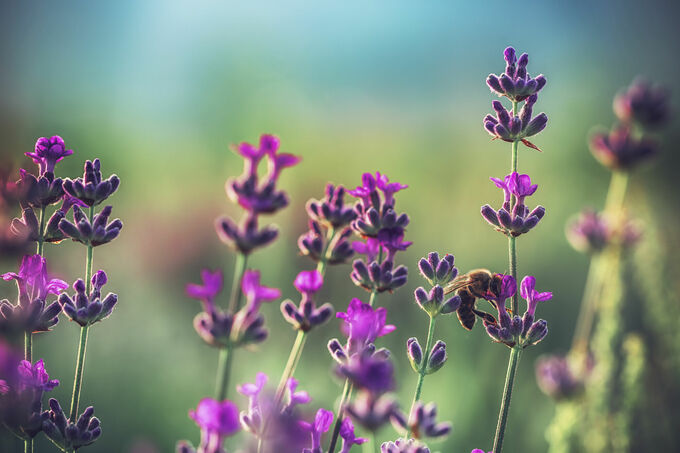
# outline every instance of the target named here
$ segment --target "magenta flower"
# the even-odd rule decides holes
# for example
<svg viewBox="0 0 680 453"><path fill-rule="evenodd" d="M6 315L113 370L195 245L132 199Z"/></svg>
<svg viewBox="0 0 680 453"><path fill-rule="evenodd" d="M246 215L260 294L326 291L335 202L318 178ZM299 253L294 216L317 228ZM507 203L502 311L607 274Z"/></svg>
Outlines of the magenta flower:
<svg viewBox="0 0 680 453"><path fill-rule="evenodd" d="M271 155L274 154L280 145L280 140L275 136L267 134L263 134L260 138L259 148L253 145L245 142L232 146L232 149L245 158L245 168L244 173L247 175L252 176L257 173L257 167L262 158L267 154Z"/></svg>
<svg viewBox="0 0 680 453"><path fill-rule="evenodd" d="M299 292L305 296L309 297L320 290L323 284L323 278L320 272L316 270L311 271L303 271L298 274L294 282L294 285Z"/></svg>
<svg viewBox="0 0 680 453"><path fill-rule="evenodd" d="M538 302L550 300L552 297L552 292L539 292L535 290L536 279L532 276L525 276L521 283L520 292L521 296L527 301L528 307L526 313L533 316Z"/></svg>
<svg viewBox="0 0 680 453"><path fill-rule="evenodd" d="M48 172L54 173L55 165L65 157L73 154L73 151L65 148L64 140L59 136L53 136L49 138L41 137L36 141L34 152L26 152L25 155L32 158L33 162L39 165L41 176Z"/></svg>
<svg viewBox="0 0 680 453"><path fill-rule="evenodd" d="M392 262L394 261L394 257L397 251L405 251L413 243L409 241L404 241L404 230L400 228L393 229L383 229L378 234L378 240L383 247L387 249L388 252L385 260Z"/></svg>
<svg viewBox="0 0 680 453"><path fill-rule="evenodd" d="M205 269L201 271L202 285L192 283L186 284L186 292L189 297L202 301L204 303L206 311L210 312L214 311L214 302L215 298L221 291L223 287L223 276L221 270L212 271Z"/></svg>
<svg viewBox="0 0 680 453"><path fill-rule="evenodd" d="M508 190L514 195L519 198L519 203L523 203L524 197L533 195L536 191L538 186L536 184L532 185L531 182L530 176L526 174L521 175L516 172L511 173L508 183Z"/></svg>
<svg viewBox="0 0 680 453"><path fill-rule="evenodd" d="M337 313L336 317L344 320L343 329L348 338L351 353L357 352L362 349L365 345L373 343L377 338L388 334L397 328L393 325L386 324L386 320L387 310L383 307L375 309L369 305L354 297L348 306L347 311Z"/></svg>
<svg viewBox="0 0 680 453"><path fill-rule="evenodd" d="M288 391L288 400L287 409L292 410L296 406L300 404L308 404L311 400L310 395L305 391L296 391L299 383L297 379L290 377L286 383L286 387Z"/></svg>
<svg viewBox="0 0 680 453"><path fill-rule="evenodd" d="M291 154L284 153L280 154L271 154L269 161L269 172L267 178L268 183L273 183L277 181L279 177L282 170L286 168L292 167L296 165L301 161L301 157Z"/></svg>
<svg viewBox="0 0 680 453"><path fill-rule="evenodd" d="M491 90L500 96L505 96L511 100L517 102L521 101L532 95L537 93L546 85L546 78L541 74L532 79L526 69L529 61L528 54L524 53L518 59L514 47L507 47L504 52L504 58L506 62L506 67L505 72L499 76L492 74L489 75L486 82Z"/></svg>
<svg viewBox="0 0 680 453"><path fill-rule="evenodd" d="M333 413L330 411L321 408L317 411L313 425L307 422L301 421L300 424L305 430L311 432L312 440L312 448L303 450L306 453L320 453L323 451L321 447L321 438L323 434L329 430L334 418Z"/></svg>
<svg viewBox="0 0 680 453"><path fill-rule="evenodd" d="M484 450L480 449L475 449L470 453L485 453ZM494 453L492 452L487 452L490 453Z"/></svg>
<svg viewBox="0 0 680 453"><path fill-rule="evenodd" d="M18 372L22 389L30 388L42 391L50 391L60 384L57 379L50 380L44 365L44 361L41 359L33 364L25 360L21 361L18 367Z"/></svg>
<svg viewBox="0 0 680 453"><path fill-rule="evenodd" d="M389 183L386 175L382 175L378 172L376 172L376 179L377 187L383 192L384 198L384 202L386 205L393 206L394 204L394 194L399 191L408 188L408 185L402 184L397 182Z"/></svg>
<svg viewBox="0 0 680 453"><path fill-rule="evenodd" d="M255 270L249 270L244 273L242 281L242 290L249 304L249 311L257 311L259 308L262 302L269 302L281 297L281 293L280 289L261 286L260 281L260 272Z"/></svg>
<svg viewBox="0 0 680 453"><path fill-rule="evenodd" d="M360 241L355 241L352 243L352 247L355 252L361 254L366 255L366 259L369 263L376 260L380 252L381 246L380 240L376 238L368 237L365 243Z"/></svg>
<svg viewBox="0 0 680 453"><path fill-rule="evenodd" d="M508 236L517 236L526 233L535 227L545 214L545 209L540 205L530 211L524 203L525 197L533 195L536 191L538 186L532 183L529 175L513 172L502 179L496 178L489 178L493 183L504 192L504 199L502 207L497 211L487 204L481 208L481 213L484 219L497 230Z"/></svg>
<svg viewBox="0 0 680 453"><path fill-rule="evenodd" d="M262 391L268 380L268 377L265 373L259 372L256 375L255 383L247 383L237 386L237 391L243 395L248 397L251 407L257 404L259 396Z"/></svg>
<svg viewBox="0 0 680 453"><path fill-rule="evenodd" d="M504 203L510 203L511 199L511 193L508 185L512 174L516 174L514 172L504 177L504 179L502 180L498 178L492 178L494 177L489 178L496 186L504 191Z"/></svg>
<svg viewBox="0 0 680 453"><path fill-rule="evenodd" d="M22 260L19 273L9 272L1 275L4 281L16 280L19 291L19 295L20 303L26 303L37 299L44 300L48 294L59 294L69 286L65 281L58 279L49 279L48 277L45 258L40 255L25 255Z"/></svg>
<svg viewBox="0 0 680 453"><path fill-rule="evenodd" d="M355 434L354 426L350 418L347 417L343 419L340 429L340 436L343 440L341 449L339 453L349 453L353 445L361 445L369 440L365 438L356 437Z"/></svg>
<svg viewBox="0 0 680 453"><path fill-rule="evenodd" d="M210 398L204 398L199 403L196 410L190 410L189 415L201 429L201 444L199 451L210 453L215 453L222 452L222 444L225 437L232 435L240 430L239 414L238 407L230 401L226 400L220 402Z"/></svg>

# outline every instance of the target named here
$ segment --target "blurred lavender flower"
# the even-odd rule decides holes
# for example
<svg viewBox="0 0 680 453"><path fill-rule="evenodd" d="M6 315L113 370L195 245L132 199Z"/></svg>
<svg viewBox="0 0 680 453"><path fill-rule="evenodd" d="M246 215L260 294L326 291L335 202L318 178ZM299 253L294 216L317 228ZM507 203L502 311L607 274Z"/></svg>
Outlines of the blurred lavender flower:
<svg viewBox="0 0 680 453"><path fill-rule="evenodd" d="M17 183L18 189L22 195L20 203L24 206L29 206L36 209L41 209L58 202L64 196L63 183L62 178L55 178L54 173L46 173L37 177L20 168L20 179Z"/></svg>
<svg viewBox="0 0 680 453"><path fill-rule="evenodd" d="M85 282L80 278L72 285L76 293L72 299L66 292L60 295L58 300L64 313L72 320L83 326L91 325L108 317L112 312L118 300L118 296L110 291L102 300L101 293L101 289L107 282L107 278L106 274L103 270L99 270L92 276L91 280L92 288L90 294L86 294L86 287Z"/></svg>
<svg viewBox="0 0 680 453"><path fill-rule="evenodd" d="M272 214L288 205L288 198L285 192L277 190L276 185L281 172L285 168L291 167L299 163L300 158L291 154L278 153L280 142L278 138L272 135L265 134L260 137L259 147L246 143L242 143L233 147L234 151L244 158L244 173L237 178L232 178L227 181L226 188L227 194L232 201L240 205L246 212L240 226L236 225L234 221L227 217L217 218L216 225L217 233L221 240L234 249L246 255L259 248L271 243L276 237L278 233L276 227L270 226L258 229L258 216L262 214ZM268 172L261 182L257 169L260 162L265 157L268 162Z"/></svg>
<svg viewBox="0 0 680 453"><path fill-rule="evenodd" d="M394 389L394 371L393 366L389 359L383 357L365 354L353 354L345 364L339 365L337 370L339 375L348 379L352 382L354 388L367 391L375 397Z"/></svg>
<svg viewBox="0 0 680 453"><path fill-rule="evenodd" d="M120 183L120 179L115 174L104 180L101 171L101 164L99 158L92 161L86 160L84 167L84 172L83 177L73 180L66 178L63 183L63 188L65 192L74 197L79 199L89 207L98 205L104 201L116 191Z"/></svg>
<svg viewBox="0 0 680 453"><path fill-rule="evenodd" d="M418 441L414 439L407 439L400 438L393 442L386 442L381 445L381 453L430 453L430 449L426 446Z"/></svg>
<svg viewBox="0 0 680 453"><path fill-rule="evenodd" d="M346 411L349 416L352 417L353 421L361 426L366 430L372 432L378 431L383 425L387 424L392 416L399 408L398 402L390 395L379 395L373 394L369 391L361 391L353 401L346 406Z"/></svg>
<svg viewBox="0 0 680 453"><path fill-rule="evenodd" d="M40 174L41 176L48 172L53 173L56 163L60 162L63 158L73 154L73 150L66 149L64 140L59 136L53 136L49 138L43 136L36 141L34 152L27 152L23 154L31 158L40 168Z"/></svg>
<svg viewBox="0 0 680 453"><path fill-rule="evenodd" d="M437 410L436 404L432 402L425 405L419 400L413 407L408 421L401 412L395 412L391 419L394 429L401 434L405 435L411 432L415 439L430 438L438 438L446 436L450 433L452 427L450 422L436 422Z"/></svg>
<svg viewBox="0 0 680 453"><path fill-rule="evenodd" d="M365 303L355 298L350 301L346 312L340 312L336 314L337 318L343 319L342 330L348 337L347 345L343 350L346 356L362 352L368 345L373 343L378 337L386 335L397 328L393 325L386 324L387 309L381 307L376 309ZM331 353L335 358L337 352L331 348L331 340L329 347Z"/></svg>
<svg viewBox="0 0 680 453"><path fill-rule="evenodd" d="M190 283L186 285L185 290L187 295L202 302L205 311L210 313L214 311L215 307L214 301L217 295L222 291L223 285L223 276L221 270L211 271L207 269L203 269L201 272L202 285Z"/></svg>
<svg viewBox="0 0 680 453"><path fill-rule="evenodd" d="M263 302L270 302L281 297L281 293L280 289L267 287L260 284L260 272L255 270L249 270L244 273L241 284L243 293L246 298L249 311L257 311Z"/></svg>
<svg viewBox="0 0 680 453"><path fill-rule="evenodd" d="M102 432L99 419L94 416L94 408L91 406L85 409L78 419L75 422L68 419L63 410L56 399L52 398L49 401L50 410L43 415L42 429L46 436L55 444L64 451L74 451L81 447L89 445L96 441L100 436Z"/></svg>
<svg viewBox="0 0 680 453"><path fill-rule="evenodd" d="M342 439L342 445L340 453L349 453L353 445L361 445L369 440L365 438L356 438L355 433L354 426L350 418L345 418L342 422L340 429L340 436Z"/></svg>
<svg viewBox="0 0 680 453"><path fill-rule="evenodd" d="M584 390L585 386L585 382L592 370L592 361L586 364L585 369L580 371L571 364L568 358L556 355L540 357L536 363L536 377L538 385L542 392L554 399L558 400L567 399L580 395Z"/></svg>
<svg viewBox="0 0 680 453"><path fill-rule="evenodd" d="M328 431L333 421L333 412L321 408L316 412L314 423L309 423L302 421L300 423L303 428L311 433L312 441L312 448L305 448L302 453L323 453L323 450L321 446L321 436Z"/></svg>
<svg viewBox="0 0 680 453"><path fill-rule="evenodd" d="M654 85L648 81L640 78L636 80L624 91L620 93L615 97L613 107L616 114L621 121L625 123L636 123L645 128L654 129L665 125L668 121L670 117L670 93L665 87Z"/></svg>
<svg viewBox="0 0 680 453"><path fill-rule="evenodd" d="M90 245L94 247L108 243L117 238L123 225L120 219L116 219L108 223L112 210L112 206L105 206L99 213L93 216L92 223L79 207L74 205L73 208L73 223L65 219L60 220L59 227L65 236L69 237L74 241L79 242L85 245Z"/></svg>
<svg viewBox="0 0 680 453"><path fill-rule="evenodd" d="M48 278L46 259L39 255L25 255L22 260L20 268L18 273L10 272L2 274L3 281L16 280L18 291L18 300L16 305L12 304L7 300L0 301L0 332L6 335L14 335L25 332L31 333L49 331L58 321L58 315L61 309L56 301L47 306L46 299L49 294L58 295L69 286L63 280Z"/></svg>
<svg viewBox="0 0 680 453"><path fill-rule="evenodd" d="M518 59L514 47L507 47L504 52L504 58L506 62L506 68L504 73L499 76L491 74L487 77L486 83L493 92L500 96L505 96L513 102L519 102L539 92L546 85L546 78L541 74L532 79L526 70L529 59L528 54L524 53Z"/></svg>
<svg viewBox="0 0 680 453"><path fill-rule="evenodd" d="M234 434L240 430L239 415L237 406L229 400L219 401L209 398L204 398L199 403L196 410L189 410L189 417L194 420L201 430L201 442L197 452L200 453L224 453L222 446L225 438Z"/></svg>
<svg viewBox="0 0 680 453"><path fill-rule="evenodd" d="M281 305L281 311L285 320L292 325L297 330L301 330L307 332L316 326L321 325L328 321L334 312L332 305L327 303L317 308L312 296L320 290L323 284L323 277L318 270L300 272L296 278L294 284L296 288L302 295L302 299L298 308L291 300L284 301Z"/></svg>
<svg viewBox="0 0 680 453"><path fill-rule="evenodd" d="M617 170L628 171L657 154L657 145L655 141L646 137L638 138L634 137L629 126L623 125L614 128L609 132L600 132L593 134L590 140L590 149L596 159L605 166L613 170Z"/></svg>
<svg viewBox="0 0 680 453"><path fill-rule="evenodd" d="M294 410L296 406L304 404L308 404L311 400L310 394L306 391L297 391L297 388L300 382L296 379L291 377L288 380L286 384L287 396L287 403L282 410L290 412Z"/></svg>
<svg viewBox="0 0 680 453"><path fill-rule="evenodd" d="M54 243L61 242L65 237L59 226L60 221L64 218L72 206L76 205L82 207L86 205L81 201L65 193L62 198L62 206L54 212L46 222L42 240L45 242ZM40 228L39 221L32 207L28 206L22 209L22 217L13 219L11 225L11 230L15 235L26 238L31 241L38 241L40 238Z"/></svg>
<svg viewBox="0 0 680 453"><path fill-rule="evenodd" d="M587 208L579 214L578 218L567 225L566 236L570 243L576 250L589 253L596 253L604 249L609 243L611 239L611 232L607 223L601 214Z"/></svg>
<svg viewBox="0 0 680 453"><path fill-rule="evenodd" d="M536 226L545 214L545 208L540 205L530 211L524 202L525 198L534 194L538 186L531 183L530 176L525 174L521 175L513 171L502 180L497 178L490 178L493 183L504 192L504 199L502 207L497 211L487 204L481 208L482 217L498 231L506 235L515 237L528 232Z"/></svg>
<svg viewBox="0 0 680 453"><path fill-rule="evenodd" d="M512 111L507 110L500 101L492 101L492 107L496 113L495 117L488 113L483 120L484 127L489 134L496 139L500 139L507 142L521 142L529 147L541 151L538 147L526 139L539 133L546 127L548 120L547 115L543 112L533 118L533 106L537 100L537 96L535 94L527 98L517 116L514 116Z"/></svg>

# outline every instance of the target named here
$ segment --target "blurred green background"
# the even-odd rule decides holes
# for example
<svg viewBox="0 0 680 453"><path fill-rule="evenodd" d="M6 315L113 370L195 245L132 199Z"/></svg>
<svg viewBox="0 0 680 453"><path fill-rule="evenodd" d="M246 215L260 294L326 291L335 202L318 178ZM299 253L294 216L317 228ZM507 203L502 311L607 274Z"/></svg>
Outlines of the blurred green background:
<svg viewBox="0 0 680 453"><path fill-rule="evenodd" d="M639 73L674 88L678 70L677 7L671 2L429 2L234 2L120 1L116 2L5 2L0 15L2 155L29 169L34 167L24 155L39 136L61 135L75 153L58 166L59 176L79 176L83 160L100 157L104 174L118 173L123 183L111 202L125 225L119 240L95 250L95 267L109 273L108 290L119 293L119 304L111 318L90 330L82 404L95 404L105 434L92 450L108 452L169 452L178 439L198 440L198 430L186 413L213 390L217 352L202 343L190 324L200 305L184 296L184 283L198 280L201 267L222 267L229 282L235 256L217 240L212 220L224 213L239 217L241 212L225 199L224 180L241 172L241 160L227 149L230 142L255 141L263 131L279 135L283 151L303 156L301 165L283 174L281 186L290 192L291 206L271 220L281 227L281 238L271 247L255 254L248 264L262 271L264 284L281 287L285 297L297 297L292 282L298 272L314 264L297 254L296 239L306 229L305 201L321 196L327 180L354 188L362 172L378 170L410 187L398 195L397 208L412 216L406 237L415 243L398 261L411 267L408 285L391 296L377 298L399 329L381 341L394 352L401 404L408 407L416 380L403 352L407 337L426 335L427 318L413 302L412 291L424 282L416 273L415 261L431 250L454 254L461 272L478 267L507 271L506 240L479 217L481 204L499 205L501 195L487 177L507 174L511 145L490 140L481 123L494 97L484 83L486 75L503 71L502 51L508 44L530 54L529 72L545 74L548 80L536 108L549 114L549 125L534 141L544 153L521 148L518 166L540 186L530 203L545 205L548 214L535 231L518 240L519 273L536 275L541 290L553 290L555 298L539 308L551 328L548 339L522 356L506 443L507 452L545 452L544 431L555 405L537 389L532 365L538 355L568 349L587 270L587 258L572 250L564 237L564 222L584 206L602 207L610 174L590 156L585 139L594 126L613 124L612 97ZM491 446L507 362L507 348L493 344L481 329L466 333L452 317L438 323L436 336L449 344L449 361L441 372L427 378L423 399L438 401L441 419L453 421L454 430L446 443L432 443L433 450L463 452ZM671 254L678 251L677 117L665 135L661 158L634 175L631 192L661 223L655 244ZM330 407L341 390L324 343L340 333L334 320L312 335L296 375L314 398L312 407ZM233 383L251 381L259 370L278 380L294 336L274 303L263 308L272 335L256 352L237 355ZM78 333L75 325L62 320L52 333L36 336L34 354L47 360L49 374L63 382L52 394L64 402L69 399ZM69 282L82 275L86 250L76 243L45 247L51 271ZM343 310L351 297L366 297L349 279L349 265L330 267L321 299ZM3 435L1 451L19 451L20 445ZM1 272L16 269L17 260L3 256ZM1 296L14 298L14 285L2 284ZM396 437L390 426L381 433L382 440ZM37 451L52 451L42 437ZM246 399L233 396L242 408Z"/></svg>

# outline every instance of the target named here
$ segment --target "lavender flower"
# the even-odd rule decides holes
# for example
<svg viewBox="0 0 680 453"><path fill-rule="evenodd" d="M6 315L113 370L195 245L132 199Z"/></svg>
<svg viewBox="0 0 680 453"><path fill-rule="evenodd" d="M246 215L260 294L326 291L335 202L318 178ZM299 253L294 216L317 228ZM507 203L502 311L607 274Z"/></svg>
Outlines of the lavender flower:
<svg viewBox="0 0 680 453"><path fill-rule="evenodd" d="M201 271L202 285L190 283L186 285L186 292L189 297L196 299L202 302L204 307L204 310L209 313L214 311L215 307L214 302L216 296L222 291L223 285L223 277L222 272L218 270L212 272L209 270L205 269Z"/></svg>
<svg viewBox="0 0 680 453"><path fill-rule="evenodd" d="M430 449L426 446L418 441L414 439L407 439L400 438L393 442L386 442L381 445L381 453L430 453Z"/></svg>
<svg viewBox="0 0 680 453"><path fill-rule="evenodd" d="M353 445L361 445L369 440L365 438L356 438L354 430L354 426L350 418L345 418L342 422L340 429L340 436L342 439L342 447L339 453L349 453Z"/></svg>
<svg viewBox="0 0 680 453"><path fill-rule="evenodd" d="M480 449L475 449L470 453L485 453L484 450ZM492 453L494 452L490 452L488 453Z"/></svg>
<svg viewBox="0 0 680 453"><path fill-rule="evenodd" d="M63 184L63 188L65 192L74 197L79 199L89 207L99 205L115 192L119 186L120 180L115 174L104 180L101 171L101 164L99 158L93 161L86 160L84 167L84 172L83 177L75 180L65 179Z"/></svg>
<svg viewBox="0 0 680 453"><path fill-rule="evenodd" d="M600 163L613 170L617 170L628 171L654 156L657 152L657 143L651 139L645 137L639 138L634 137L629 126L624 125L613 128L610 132L606 133L600 132L593 134L590 141L590 149L593 154Z"/></svg>
<svg viewBox="0 0 680 453"><path fill-rule="evenodd" d="M237 387L237 391L249 399L248 410L240 412L240 417L241 423L246 430L256 435L260 434L265 413L265 409L268 409L266 405L261 403L265 402L260 396L269 378L265 373L257 372L255 383L249 383L243 384Z"/></svg>
<svg viewBox="0 0 680 453"><path fill-rule="evenodd" d="M55 178L54 173L46 173L37 177L20 168L20 179L17 184L19 192L22 194L21 201L24 206L29 206L36 209L41 209L58 202L64 196L63 183L62 178Z"/></svg>
<svg viewBox="0 0 680 453"><path fill-rule="evenodd" d="M353 190L347 192L361 201L354 206L357 217L352 223L352 228L359 234L366 237L377 237L382 230L402 230L409 224L409 217L405 214L397 215L394 209L394 194L408 186L398 183L389 183L386 176L376 172L375 176L370 173L363 173L362 178L362 185Z"/></svg>
<svg viewBox="0 0 680 453"><path fill-rule="evenodd" d="M234 322L234 315L215 308L211 311L204 311L197 314L193 321L193 326L200 337L208 344L215 347L222 348L231 344L232 330ZM243 331L238 334L236 340L237 343L255 343L263 341L267 335L267 331L263 328L264 320L260 317L251 317L240 326Z"/></svg>
<svg viewBox="0 0 680 453"><path fill-rule="evenodd" d="M296 330L300 330L306 332L310 330L314 327L322 324L328 321L334 312L332 305L327 303L317 308L312 296L320 290L323 284L323 277L318 270L300 272L296 278L294 284L297 290L301 293L302 297L299 308L290 300L284 301L281 305L281 311L283 316L286 321L293 325Z"/></svg>
<svg viewBox="0 0 680 453"><path fill-rule="evenodd" d="M584 390L585 386L585 382L592 370L592 362L586 364L585 369L580 371L565 357L554 355L539 358L536 364L536 377L539 388L547 395L556 400L560 400L572 398L581 394Z"/></svg>
<svg viewBox="0 0 680 453"><path fill-rule="evenodd" d="M96 441L100 436L102 432L99 419L94 416L94 408L91 406L85 409L78 419L75 422L68 419L63 410L56 399L50 398L49 403L50 411L46 412L42 424L42 429L46 436L61 449L65 451L74 451L81 447L89 445Z"/></svg>
<svg viewBox="0 0 680 453"><path fill-rule="evenodd" d="M611 239L611 232L609 227L603 216L595 211L587 209L581 212L578 217L567 226L566 232L567 238L572 246L577 250L589 253L596 253L604 249L609 243Z"/></svg>
<svg viewBox="0 0 680 453"><path fill-rule="evenodd" d="M297 388L300 382L296 379L291 377L288 380L286 384L287 394L288 401L283 410L290 412L294 410L296 406L304 404L308 404L311 400L309 393L305 391L297 391Z"/></svg>
<svg viewBox="0 0 680 453"><path fill-rule="evenodd" d="M105 206L99 213L93 216L92 223L78 206L73 206L73 223L65 219L60 220L59 227L65 236L69 237L74 241L90 246L94 247L108 243L117 238L123 226L122 222L118 219L108 222L110 216L112 212L112 206Z"/></svg>
<svg viewBox="0 0 680 453"><path fill-rule="evenodd" d="M492 107L496 113L495 117L491 115L486 115L483 121L484 127L489 134L495 139L500 139L507 142L521 142L529 147L541 151L538 147L526 139L541 132L547 125L548 117L544 112L532 118L533 110L533 106L537 100L537 95L533 94L527 98L517 116L513 115L512 111L507 110L500 101L492 101Z"/></svg>
<svg viewBox="0 0 680 453"><path fill-rule="evenodd" d="M452 427L450 422L436 422L437 410L436 404L432 402L425 405L418 400L413 407L408 420L399 412L394 413L391 420L395 430L405 435L411 432L415 439L430 438L438 438L446 436L450 433Z"/></svg>
<svg viewBox="0 0 680 453"><path fill-rule="evenodd" d="M350 380L355 388L370 392L374 398L387 392L394 389L394 371L393 366L389 359L378 356L363 354L353 354L346 363L338 366L338 374Z"/></svg>
<svg viewBox="0 0 680 453"><path fill-rule="evenodd" d="M246 298L249 311L257 311L263 302L270 302L281 297L281 291L276 288L265 287L260 284L260 272L255 270L249 270L244 273L242 281L242 291Z"/></svg>
<svg viewBox="0 0 680 453"><path fill-rule="evenodd" d="M189 417L194 420L201 430L201 443L198 449L198 453L220 453L224 452L222 445L225 438L234 434L240 429L238 409L236 405L230 401L226 400L221 402L210 398L204 398L199 403L196 409L189 411Z"/></svg>
<svg viewBox="0 0 680 453"><path fill-rule="evenodd" d="M344 320L342 328L344 332L348 337L348 341L346 350L349 355L363 351L368 345L373 343L378 337L383 336L395 330L395 326L386 323L387 310L382 307L375 309L368 304L364 303L358 299L354 298L349 304L346 312L339 312L335 316Z"/></svg>
<svg viewBox="0 0 680 453"><path fill-rule="evenodd" d="M504 199L502 207L497 211L487 204L481 208L482 217L498 231L508 236L516 237L529 231L535 227L545 214L545 209L540 205L530 211L524 202L525 198L534 194L538 186L531 183L529 175L512 172L502 180L497 178L490 178L493 183L504 192Z"/></svg>
<svg viewBox="0 0 680 453"><path fill-rule="evenodd" d="M303 453L323 453L323 450L321 446L321 436L330 429L330 427L333 421L333 412L321 408L316 412L314 423L312 424L305 422L300 422L303 428L311 433L312 441L312 449L307 448L303 450Z"/></svg>
<svg viewBox="0 0 680 453"><path fill-rule="evenodd" d="M388 423L393 414L398 410L399 406L396 400L390 395L385 395L377 396L368 391L362 391L351 403L346 406L346 412L352 418L354 422L360 425L365 429L371 432L375 432Z"/></svg>
<svg viewBox="0 0 680 453"><path fill-rule="evenodd" d="M257 216L250 215L246 215L243 219L240 226L235 224L229 217L218 218L215 224L218 236L221 240L233 249L247 255L254 251L255 249L263 247L274 241L278 235L278 229L273 226L269 226L259 229Z"/></svg>
<svg viewBox="0 0 680 453"><path fill-rule="evenodd" d="M331 230L324 232L320 224L316 221L310 219L309 224L309 230L302 234L298 240L298 246L301 253L309 257L316 262L325 261L330 264L338 264L345 263L354 253L349 243L348 238L352 235L352 230L348 227L343 229L336 235L334 240L328 237Z"/></svg>
<svg viewBox="0 0 680 453"><path fill-rule="evenodd" d="M504 56L506 63L506 68L504 73L499 76L491 74L487 77L486 83L493 92L500 96L505 96L513 102L519 102L539 92L546 85L546 79L542 74L532 79L526 70L529 59L528 54L524 53L517 59L514 47L507 47L504 52Z"/></svg>
<svg viewBox="0 0 680 453"><path fill-rule="evenodd" d="M103 270L99 270L91 277L91 290L89 296L86 292L86 287L85 282L80 278L72 285L76 293L72 299L68 294L64 293L60 295L58 300L64 312L71 320L76 322L82 326L87 326L100 321L110 316L117 302L118 298L116 294L109 292L102 300L101 295L101 289L107 282L107 278L106 274Z"/></svg>
<svg viewBox="0 0 680 453"><path fill-rule="evenodd" d="M10 272L1 275L5 281L16 280L18 291L18 301L15 306L7 300L0 301L0 331L9 334L15 334L21 332L26 332L30 333L47 331L58 322L58 315L61 309L56 301L47 306L46 299L49 294L59 294L69 286L64 281L57 279L49 279L47 272L46 261L41 255L25 255L23 259L18 273Z"/></svg>
<svg viewBox="0 0 680 453"><path fill-rule="evenodd" d="M66 149L64 141L60 136L53 136L49 138L41 137L36 141L34 152L28 152L24 153L26 156L31 157L34 162L39 165L41 177L47 172L54 173L55 165L66 157L73 154L73 150Z"/></svg>
<svg viewBox="0 0 680 453"><path fill-rule="evenodd" d="M643 79L637 79L624 91L618 94L614 100L614 111L620 120L625 123L636 123L646 128L652 129L660 127L666 124L670 117L669 91L664 87L654 85Z"/></svg>
<svg viewBox="0 0 680 453"><path fill-rule="evenodd" d="M41 359L33 364L25 360L21 361L18 368L22 389L34 389L43 392L52 390L59 385L59 381L55 379L51 380L45 368L44 361Z"/></svg>
<svg viewBox="0 0 680 453"><path fill-rule="evenodd" d="M355 219L357 214L352 207L345 206L344 202L345 188L341 186L335 186L329 183L326 187L324 199L320 200L310 199L305 206L311 220L333 228L339 230L349 225Z"/></svg>

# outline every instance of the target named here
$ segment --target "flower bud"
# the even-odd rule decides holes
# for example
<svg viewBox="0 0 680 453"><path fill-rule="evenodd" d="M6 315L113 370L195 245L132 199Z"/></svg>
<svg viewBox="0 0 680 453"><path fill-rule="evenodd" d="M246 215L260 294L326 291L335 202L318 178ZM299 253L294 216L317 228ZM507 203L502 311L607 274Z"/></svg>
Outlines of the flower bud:
<svg viewBox="0 0 680 453"><path fill-rule="evenodd" d="M428 357L428 361L427 366L425 371L427 375L435 372L443 366L447 359L446 348L446 344L440 340L435 343Z"/></svg>
<svg viewBox="0 0 680 453"><path fill-rule="evenodd" d="M423 357L422 353L422 349L416 337L411 337L407 342L407 354L411 365L414 371L420 372Z"/></svg>

